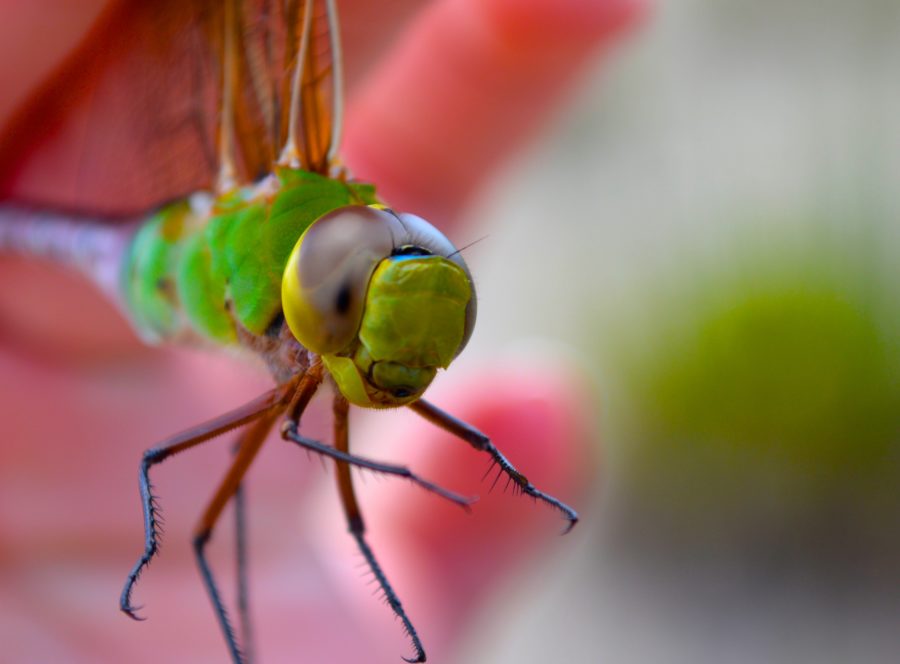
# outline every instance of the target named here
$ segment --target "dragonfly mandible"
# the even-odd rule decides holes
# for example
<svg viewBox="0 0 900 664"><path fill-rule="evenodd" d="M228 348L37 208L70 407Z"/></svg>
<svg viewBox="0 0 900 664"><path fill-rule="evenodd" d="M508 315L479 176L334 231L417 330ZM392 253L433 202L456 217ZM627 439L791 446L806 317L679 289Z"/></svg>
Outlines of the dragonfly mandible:
<svg viewBox="0 0 900 664"><path fill-rule="evenodd" d="M128 576L119 601L123 612L138 618L131 596L139 576L159 550L159 514L150 479L151 468L168 458L242 426L231 465L194 531L194 552L232 661L246 661L206 557L206 547L226 504L238 497L243 479L271 429L279 425L283 439L336 461L340 495L350 532L415 650L409 661L425 661L425 652L415 629L369 545L350 473L351 466L405 479L467 509L471 500L434 484L405 467L361 457L350 452L348 414L351 405L368 408L406 407L490 456L521 491L563 513L570 529L578 519L573 509L538 489L508 461L485 435L421 398L438 370L446 368L465 346L475 323L476 299L473 281L462 256L443 234L418 216L393 210L377 197L374 186L354 181L337 160L341 112L342 69L336 9L332 0L273 3L266 23L253 22L250 9L235 0L205 11L201 40L217 53L216 180L211 193L198 192L165 205L131 225L113 226L59 214L6 207L0 211L0 250L52 257L84 271L120 305L140 336L149 343L187 343L235 348L264 360L277 386L250 403L167 439L144 453L140 463L140 492L145 524L145 548ZM334 384L334 439L331 445L301 435L300 418L313 395L326 381ZM241 633L249 633L249 616L241 614Z"/></svg>

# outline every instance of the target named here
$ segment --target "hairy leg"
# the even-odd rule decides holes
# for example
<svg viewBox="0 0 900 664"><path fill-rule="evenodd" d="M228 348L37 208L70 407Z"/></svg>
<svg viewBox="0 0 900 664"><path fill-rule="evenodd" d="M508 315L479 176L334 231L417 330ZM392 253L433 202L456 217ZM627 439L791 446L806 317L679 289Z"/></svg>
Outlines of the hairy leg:
<svg viewBox="0 0 900 664"><path fill-rule="evenodd" d="M292 392L293 384L277 388L234 410L171 437L158 446L147 450L142 457L139 473L139 484L143 510L145 535L144 551L128 575L120 597L120 609L134 619L142 619L136 614L137 608L131 604L131 596L135 583L144 569L158 552L160 535L159 528L159 510L149 477L149 469L173 455L194 447L231 430L285 408L285 400Z"/></svg>
<svg viewBox="0 0 900 664"><path fill-rule="evenodd" d="M276 410L255 422L253 426L245 432L231 466L195 528L193 542L196 558L202 577L227 644L232 659L235 664L244 664L245 660L238 646L236 637L230 623L213 574L205 555L205 548L211 538L212 532L226 504L239 490L243 477L257 454L280 411Z"/></svg>
<svg viewBox="0 0 900 664"><path fill-rule="evenodd" d="M409 405L409 408L430 422L467 442L477 450L487 452L492 458L495 465L499 467L501 473L505 473L521 492L549 505L563 514L568 523L562 534L568 533L578 521L578 515L573 509L558 499L542 492L531 483L526 476L517 470L496 447L487 436L470 425L439 409L425 400L420 399Z"/></svg>
<svg viewBox="0 0 900 664"><path fill-rule="evenodd" d="M306 449L343 462L378 473L402 477L425 489L457 504L467 510L474 500L460 495L445 489L420 477L404 466L384 463L351 454L315 440L304 437L299 434L300 416L311 398L315 390L304 390L302 383L288 409L288 415L282 426L282 437ZM313 377L309 380L315 380L317 375L321 381L323 374L322 366L317 364L311 367L307 375Z"/></svg>
<svg viewBox="0 0 900 664"><path fill-rule="evenodd" d="M403 658L408 662L426 662L426 657L423 647L416 631L397 596L364 537L365 527L355 494L350 473L350 465L346 462L338 461L336 465L336 473L339 490L349 529L383 593L385 600L402 623L405 631L410 638L415 652L415 658ZM334 402L334 442L337 449L346 453L349 449L348 418L348 403L344 397L337 395Z"/></svg>

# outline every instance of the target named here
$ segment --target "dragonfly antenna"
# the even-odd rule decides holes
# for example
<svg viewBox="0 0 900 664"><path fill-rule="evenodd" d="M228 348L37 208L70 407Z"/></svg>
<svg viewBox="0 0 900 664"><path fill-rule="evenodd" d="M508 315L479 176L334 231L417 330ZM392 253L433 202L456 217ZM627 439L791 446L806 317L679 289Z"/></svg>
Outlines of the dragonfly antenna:
<svg viewBox="0 0 900 664"><path fill-rule="evenodd" d="M488 234L477 239L449 254L446 258L451 258L456 255L470 248L476 244L480 242L489 238Z"/></svg>

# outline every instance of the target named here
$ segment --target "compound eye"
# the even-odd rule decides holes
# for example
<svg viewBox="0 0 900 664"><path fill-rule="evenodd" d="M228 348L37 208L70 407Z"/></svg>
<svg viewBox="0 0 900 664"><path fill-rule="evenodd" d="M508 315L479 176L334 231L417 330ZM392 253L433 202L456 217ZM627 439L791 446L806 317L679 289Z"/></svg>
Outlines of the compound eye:
<svg viewBox="0 0 900 664"><path fill-rule="evenodd" d="M286 320L296 339L308 349L319 354L338 353L348 348L355 340L360 324L370 278L378 263L391 254L394 244L392 238L400 232L400 225L395 216L385 211L365 206L345 206L323 215L306 230L294 248L285 270L282 286L282 302Z"/></svg>
<svg viewBox="0 0 900 664"><path fill-rule="evenodd" d="M468 267L461 254L445 235L430 223L418 216L407 213L400 213L398 217L406 233L401 237L402 242L426 249L432 254L444 257L458 265L465 273L471 289L471 298L466 309L466 318L463 338L456 352L456 356L465 348L473 332L477 313L477 299L474 282Z"/></svg>

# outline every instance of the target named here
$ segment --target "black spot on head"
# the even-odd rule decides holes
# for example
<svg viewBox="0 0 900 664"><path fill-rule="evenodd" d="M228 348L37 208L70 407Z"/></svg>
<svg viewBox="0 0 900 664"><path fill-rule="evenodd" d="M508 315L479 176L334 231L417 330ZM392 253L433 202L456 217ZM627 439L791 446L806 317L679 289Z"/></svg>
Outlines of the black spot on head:
<svg viewBox="0 0 900 664"><path fill-rule="evenodd" d="M401 247L395 248L392 251L391 256L426 256L431 255L433 253L422 247L411 245L406 245Z"/></svg>
<svg viewBox="0 0 900 664"><path fill-rule="evenodd" d="M335 308L338 313L343 315L349 310L351 302L352 296L349 286L347 284L343 284L337 295L335 302Z"/></svg>

